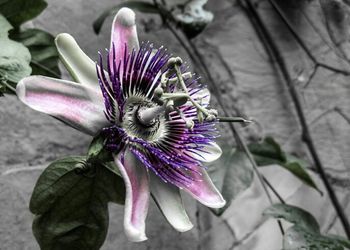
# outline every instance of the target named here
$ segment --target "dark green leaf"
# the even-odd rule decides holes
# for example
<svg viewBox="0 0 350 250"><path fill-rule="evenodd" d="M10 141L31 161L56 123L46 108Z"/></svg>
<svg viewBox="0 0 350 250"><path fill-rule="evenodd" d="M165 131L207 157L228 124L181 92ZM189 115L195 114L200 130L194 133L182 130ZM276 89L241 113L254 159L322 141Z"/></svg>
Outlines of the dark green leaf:
<svg viewBox="0 0 350 250"><path fill-rule="evenodd" d="M114 161L110 161L108 162L104 162L103 165L112 172L119 176L121 176L121 174L118 168L115 164Z"/></svg>
<svg viewBox="0 0 350 250"><path fill-rule="evenodd" d="M306 161L291 154L286 153L285 156L286 154L286 162L289 163L293 162L297 163L301 166L306 169L311 165Z"/></svg>
<svg viewBox="0 0 350 250"><path fill-rule="evenodd" d="M209 173L215 184L217 188L218 187L227 203L223 208L212 210L218 216L222 214L230 205L235 197L240 193L249 187L252 182L253 178L253 172L249 160L244 152L227 149L224 149L222 155L219 160L215 161L214 166L209 167Z"/></svg>
<svg viewBox="0 0 350 250"><path fill-rule="evenodd" d="M55 45L54 38L52 35L42 30L36 29L30 29L20 32L15 32L11 33L11 38L25 45L29 50L31 54L31 59L32 75L43 75L53 77L60 78L61 74L58 66L59 58L57 49Z"/></svg>
<svg viewBox="0 0 350 250"><path fill-rule="evenodd" d="M310 186L317 190L321 193L321 192L316 185L310 176L307 172L299 163L295 162L291 162L280 165L289 171L303 182L309 186Z"/></svg>
<svg viewBox="0 0 350 250"><path fill-rule="evenodd" d="M331 250L344 250L344 245L338 241L326 236L308 231L301 227L298 226L294 226L287 230L283 239L283 250L299 250L303 249L308 250L320 250L324 249Z"/></svg>
<svg viewBox="0 0 350 250"><path fill-rule="evenodd" d="M108 16L115 15L118 11L120 9L123 7L127 7L145 13L150 13L155 14L153 13L159 14L159 12L158 8L154 5L150 3L141 1L126 1L128 2L123 2L111 8L106 9L94 22L93 25L94 30L96 34L100 34L99 33L103 24L105 20Z"/></svg>
<svg viewBox="0 0 350 250"><path fill-rule="evenodd" d="M263 166L268 165L285 163L287 161L285 153L283 151L278 143L271 137L266 137L263 142L259 143L253 143L248 146L250 151L253 155L256 162L259 166Z"/></svg>
<svg viewBox="0 0 350 250"><path fill-rule="evenodd" d="M94 158L98 156L98 154L100 154L104 147L105 138L99 135L98 135L94 137L89 147L88 152L88 158Z"/></svg>
<svg viewBox="0 0 350 250"><path fill-rule="evenodd" d="M206 1L191 0L187 2L183 9L182 13L175 15L175 19L179 24L182 29L188 38L193 38L202 32L207 25L212 22L214 17L212 13L204 9L203 6L208 2Z"/></svg>
<svg viewBox="0 0 350 250"><path fill-rule="evenodd" d="M101 134L98 134L98 135L94 137L89 147L88 152L88 161L92 163L97 161L98 162L103 163L106 167L111 161L114 166L114 160L111 152L104 147L105 139ZM115 170L110 170L113 171ZM119 171L118 174L119 176Z"/></svg>
<svg viewBox="0 0 350 250"><path fill-rule="evenodd" d="M259 143L253 143L248 146L250 151L253 155L256 162L259 166L266 166L275 164L284 168L294 175L304 183L322 193L317 187L315 183L306 170L307 164L306 162L294 156L285 153L277 142L271 137L266 137L263 142Z"/></svg>
<svg viewBox="0 0 350 250"><path fill-rule="evenodd" d="M264 215L270 216L275 218L284 219L294 224L296 224L300 227L303 228L308 231L318 233L319 231L319 226L315 218L308 212L300 208L293 206L285 204L276 204L271 206L264 211Z"/></svg>
<svg viewBox="0 0 350 250"><path fill-rule="evenodd" d="M0 27L2 27L0 34L0 85L4 86L6 84L12 85L13 88L17 82L23 78L30 75L31 71L31 67L29 65L30 59L31 61L31 56L27 48L20 43L13 41L8 38L8 32L12 27L4 17L0 14Z"/></svg>
<svg viewBox="0 0 350 250"><path fill-rule="evenodd" d="M43 0L1 0L0 3L0 13L4 15L9 21L13 26L18 27L24 22L32 19L38 15L47 7L47 3Z"/></svg>
<svg viewBox="0 0 350 250"><path fill-rule="evenodd" d="M31 211L36 214L33 226L33 232L42 250L81 249L100 249L105 239L108 226L108 202L123 203L125 198L125 188L122 178L102 165L84 165L83 163L86 159L83 157L71 157L54 162L42 173L36 185L31 199L30 206Z"/></svg>
<svg viewBox="0 0 350 250"><path fill-rule="evenodd" d="M0 25L1 23L0 28L1 26L0 33L0 38L8 38L8 34L11 29L13 29L12 25L8 22L4 16L0 14Z"/></svg>
<svg viewBox="0 0 350 250"><path fill-rule="evenodd" d="M327 235L327 237L334 240L338 242L345 247L349 249L350 249L350 241L347 239L343 237L336 235Z"/></svg>
<svg viewBox="0 0 350 250"><path fill-rule="evenodd" d="M308 212L300 208L294 206L283 204L276 204L264 210L264 215L271 216L280 219L284 219L294 224L294 226L290 227L286 232L283 238L283 250L319 250L323 249L334 250L344 250L344 246L345 247L349 248L350 244L345 238L338 236L325 236L320 234L319 226L315 218Z"/></svg>

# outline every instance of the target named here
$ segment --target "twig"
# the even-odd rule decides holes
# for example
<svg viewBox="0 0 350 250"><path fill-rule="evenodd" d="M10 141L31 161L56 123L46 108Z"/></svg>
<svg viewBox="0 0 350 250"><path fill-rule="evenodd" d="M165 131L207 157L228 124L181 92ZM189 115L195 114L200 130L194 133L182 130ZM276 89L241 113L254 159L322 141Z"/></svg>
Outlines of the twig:
<svg viewBox="0 0 350 250"><path fill-rule="evenodd" d="M297 41L308 56L313 62L317 68L317 66L319 66L344 75L350 75L350 72L345 70L339 69L332 66L318 61L316 57L313 55L299 35L298 35L293 26L280 8L276 3L275 0L268 0L270 3L287 27L288 29Z"/></svg>
<svg viewBox="0 0 350 250"><path fill-rule="evenodd" d="M350 118L345 114L341 108L337 107L335 107L334 110L341 116L342 116L347 123L350 124Z"/></svg>
<svg viewBox="0 0 350 250"><path fill-rule="evenodd" d="M10 169L2 173L1 174L0 176L6 176L17 173L22 172L28 172L38 170L43 170L47 167L45 166L36 166L34 167L22 167L18 168Z"/></svg>
<svg viewBox="0 0 350 250"><path fill-rule="evenodd" d="M7 88L14 94L16 94L16 89L6 82L6 80L5 80L0 83L1 84L2 84Z"/></svg>
<svg viewBox="0 0 350 250"><path fill-rule="evenodd" d="M289 93L295 106L302 129L302 139L307 146L313 159L316 168L327 190L329 196L344 228L346 234L350 239L350 224L333 189L328 180L322 163L318 154L312 138L298 94L293 81L290 76L284 61L278 47L263 23L259 15L249 0L240 0L241 6L246 10L247 14L256 30L269 55L281 73L288 88Z"/></svg>

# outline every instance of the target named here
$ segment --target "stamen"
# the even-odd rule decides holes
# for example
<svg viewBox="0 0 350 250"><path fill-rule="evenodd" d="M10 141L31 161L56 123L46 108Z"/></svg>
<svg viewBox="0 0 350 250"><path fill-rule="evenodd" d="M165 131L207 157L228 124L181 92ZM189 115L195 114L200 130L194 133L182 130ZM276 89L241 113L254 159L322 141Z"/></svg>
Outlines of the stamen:
<svg viewBox="0 0 350 250"><path fill-rule="evenodd" d="M161 81L161 88L163 89L163 93L161 93L157 99L162 99L166 101L166 103L173 101L174 105L174 108L181 106L188 101L196 108L197 112L197 117L199 122L210 121L216 120L217 115L217 111L205 108L202 104L202 100L194 100L192 96L193 94L188 89L186 85L185 80L191 78L192 76L191 72L182 73L180 67L184 63L180 57L173 58L172 57L167 61L168 70L162 74ZM190 129L192 129L194 125L193 119L182 119L186 122L186 126ZM178 110L175 109L179 114L182 117ZM172 89L170 89L170 84L172 85ZM178 86L181 89L178 92ZM175 75L177 77L172 77Z"/></svg>

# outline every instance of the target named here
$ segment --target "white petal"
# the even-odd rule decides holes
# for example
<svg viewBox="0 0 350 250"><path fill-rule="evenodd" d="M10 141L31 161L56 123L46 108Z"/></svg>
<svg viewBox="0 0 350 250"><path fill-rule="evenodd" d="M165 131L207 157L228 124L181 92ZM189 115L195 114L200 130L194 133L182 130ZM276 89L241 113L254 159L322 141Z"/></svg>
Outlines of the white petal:
<svg viewBox="0 0 350 250"><path fill-rule="evenodd" d="M189 230L193 228L193 226L188 217L183 204L179 190L179 188L171 184L166 183L154 174L150 172L151 181L150 179L151 187L151 192L154 199L159 208L167 220L176 230L180 232L184 232Z"/></svg>
<svg viewBox="0 0 350 250"><path fill-rule="evenodd" d="M57 36L55 40L56 45L59 53L60 58L69 72L73 76L74 80L80 83L87 84L94 88L99 88L98 80L96 70L96 65L81 49L75 40L72 36L66 33L62 33Z"/></svg>
<svg viewBox="0 0 350 250"><path fill-rule="evenodd" d="M203 162L211 162L216 160L221 156L222 152L221 148L215 143L213 142L200 149L196 149L192 150L189 154L196 159Z"/></svg>
<svg viewBox="0 0 350 250"><path fill-rule="evenodd" d="M124 180L126 191L126 196L124 212L124 229L129 240L136 242L147 240L145 233L145 221L148 211L150 191L149 190L149 178L147 170L139 160L132 154L127 147L124 154L122 153L115 157L115 162L119 169Z"/></svg>
<svg viewBox="0 0 350 250"><path fill-rule="evenodd" d="M17 95L21 101L30 107L36 110L53 116L73 127L79 130L92 135L96 134L99 130L109 124L104 115L104 107L101 92L96 92L95 90L83 85L68 81L40 76L31 76L21 80L18 84L16 89Z"/></svg>

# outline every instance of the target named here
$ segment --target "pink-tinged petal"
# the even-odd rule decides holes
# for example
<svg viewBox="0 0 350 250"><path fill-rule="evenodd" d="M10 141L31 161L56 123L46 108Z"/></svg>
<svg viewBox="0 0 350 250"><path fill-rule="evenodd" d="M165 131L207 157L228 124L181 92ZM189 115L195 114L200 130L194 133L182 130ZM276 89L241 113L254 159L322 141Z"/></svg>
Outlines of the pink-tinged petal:
<svg viewBox="0 0 350 250"><path fill-rule="evenodd" d="M166 183L154 174L150 172L151 193L157 205L167 220L176 230L180 232L184 232L189 230L193 228L193 226L189 219L185 210L179 190L179 188L171 184Z"/></svg>
<svg viewBox="0 0 350 250"><path fill-rule="evenodd" d="M87 84L94 88L99 89L98 80L96 70L96 65L81 49L75 40L72 36L66 33L62 33L57 36L55 40L56 46L58 50L60 58L67 69L75 81L80 83Z"/></svg>
<svg viewBox="0 0 350 250"><path fill-rule="evenodd" d="M147 240L145 233L145 221L148 210L150 193L149 186L149 176L146 169L138 159L134 155L128 148L126 150L121 152L118 156L115 156L115 162L119 169L124 180L126 188L126 196L124 212L124 226L125 232L129 240L136 242Z"/></svg>
<svg viewBox="0 0 350 250"><path fill-rule="evenodd" d="M111 49L115 48L115 58L118 62L124 58L125 46L130 54L132 49L139 50L139 44L136 27L135 20L135 13L131 9L124 7L119 10L115 17L113 21L111 36ZM114 57L110 56L110 60ZM112 66L112 60L111 63Z"/></svg>
<svg viewBox="0 0 350 250"><path fill-rule="evenodd" d="M215 143L213 141L202 148L196 149L192 149L190 153L189 151L189 155L190 155L196 159L203 162L211 162L216 160L221 156L222 152L221 148Z"/></svg>
<svg viewBox="0 0 350 250"><path fill-rule="evenodd" d="M191 178L196 179L190 183L192 184L186 185L182 184L178 184L178 186L188 193L197 200L204 205L208 207L215 208L220 208L224 206L226 202L219 191L217 189L204 169L200 166L195 166L197 167L193 167L195 171L191 172Z"/></svg>
<svg viewBox="0 0 350 250"><path fill-rule="evenodd" d="M68 81L40 76L31 76L21 80L18 84L16 90L17 95L21 101L33 109L53 116L73 127L88 134L93 135L97 133L102 128L109 124L104 115L104 106L101 93L87 86Z"/></svg>

